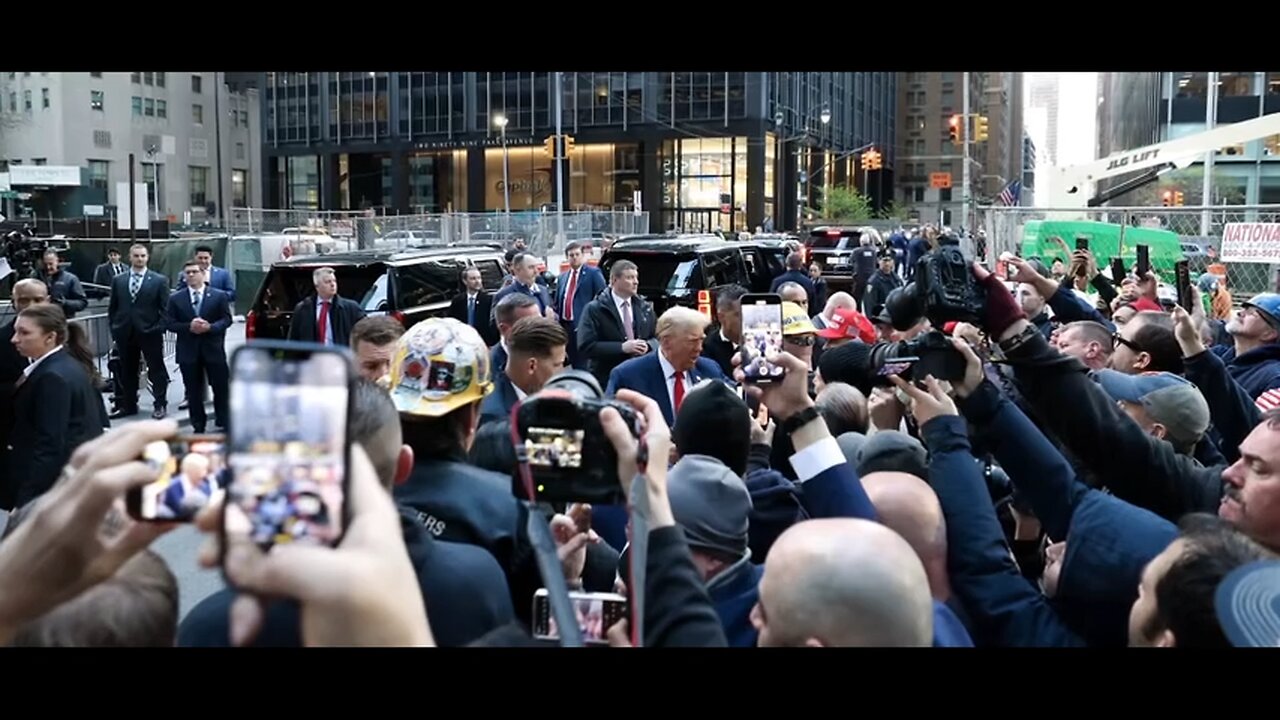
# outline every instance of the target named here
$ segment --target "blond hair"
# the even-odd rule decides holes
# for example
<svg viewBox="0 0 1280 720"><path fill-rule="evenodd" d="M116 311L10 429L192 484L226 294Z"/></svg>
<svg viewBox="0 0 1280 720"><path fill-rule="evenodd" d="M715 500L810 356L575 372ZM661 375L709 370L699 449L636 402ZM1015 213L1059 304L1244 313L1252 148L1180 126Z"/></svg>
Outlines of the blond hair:
<svg viewBox="0 0 1280 720"><path fill-rule="evenodd" d="M675 306L664 312L658 319L656 329L656 336L660 338L681 330L695 331L703 333L710 322L710 318L694 310L685 307Z"/></svg>

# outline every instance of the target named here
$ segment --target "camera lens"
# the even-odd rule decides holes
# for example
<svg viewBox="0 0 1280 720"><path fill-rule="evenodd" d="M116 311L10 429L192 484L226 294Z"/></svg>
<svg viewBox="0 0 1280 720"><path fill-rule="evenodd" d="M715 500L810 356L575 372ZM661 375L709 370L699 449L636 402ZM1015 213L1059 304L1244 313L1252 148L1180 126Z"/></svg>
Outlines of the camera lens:
<svg viewBox="0 0 1280 720"><path fill-rule="evenodd" d="M583 400L603 398L604 394L596 378L588 372L576 369L568 369L557 374L545 383L544 389L557 389L569 392L576 397Z"/></svg>
<svg viewBox="0 0 1280 720"><path fill-rule="evenodd" d="M913 282L904 287L893 290L885 300L885 309L888 314L894 328L899 331L906 331L917 325L925 312L918 297L917 285Z"/></svg>

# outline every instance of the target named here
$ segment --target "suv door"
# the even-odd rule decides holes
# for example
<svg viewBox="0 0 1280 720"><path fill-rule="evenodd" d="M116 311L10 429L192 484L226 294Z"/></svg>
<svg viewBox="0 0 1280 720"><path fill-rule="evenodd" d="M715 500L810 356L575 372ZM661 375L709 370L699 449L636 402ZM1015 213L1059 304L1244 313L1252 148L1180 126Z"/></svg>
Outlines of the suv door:
<svg viewBox="0 0 1280 720"><path fill-rule="evenodd" d="M298 303L315 292L312 274L317 268L325 266L333 267L338 284L338 293L342 297L354 300L367 312L395 310L387 304L388 267L379 262L366 265L325 264L289 265L276 265L271 268L261 286L246 319L246 334L248 338L286 339L292 319L293 311Z"/></svg>
<svg viewBox="0 0 1280 720"><path fill-rule="evenodd" d="M407 328L428 317L441 317L445 315L452 299L460 290L460 272L467 265L463 259L455 257L435 257L418 259L395 267L395 290L396 308L402 315L402 323Z"/></svg>

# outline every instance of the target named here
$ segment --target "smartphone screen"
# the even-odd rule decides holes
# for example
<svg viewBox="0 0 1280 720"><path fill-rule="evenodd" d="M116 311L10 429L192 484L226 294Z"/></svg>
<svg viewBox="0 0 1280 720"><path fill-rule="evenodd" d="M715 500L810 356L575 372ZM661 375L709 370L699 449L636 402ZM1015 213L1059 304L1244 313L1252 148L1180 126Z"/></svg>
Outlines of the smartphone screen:
<svg viewBox="0 0 1280 720"><path fill-rule="evenodd" d="M342 351L292 343L261 343L241 347L234 355L231 367L230 428L228 460L232 475L224 511L224 532L229 538L246 536L265 551L276 544L295 543L334 545L344 532L348 449L348 406L353 373L351 362Z"/></svg>
<svg viewBox="0 0 1280 720"><path fill-rule="evenodd" d="M781 297L775 294L749 294L743 296L741 303L742 325L741 365L748 383L767 383L781 380L785 371L783 367L773 364L767 359L782 350L783 324Z"/></svg>
<svg viewBox="0 0 1280 720"><path fill-rule="evenodd" d="M591 644L607 644L607 629L627 617L627 600L624 596L610 593L587 593L570 591L568 595L578 621L584 642ZM551 614L547 590L543 588L534 593L533 634L536 639L556 640L560 638L555 621Z"/></svg>
<svg viewBox="0 0 1280 720"><path fill-rule="evenodd" d="M126 505L131 518L146 522L191 522L199 511L225 491L228 475L226 457L226 436L220 435L184 435L170 440L158 440L145 446L141 459L155 474L155 479L149 484L130 491L126 497Z"/></svg>
<svg viewBox="0 0 1280 720"><path fill-rule="evenodd" d="M919 362L919 357L906 357L902 358L887 359L877 372L878 375L883 377L904 375L911 369L913 365Z"/></svg>
<svg viewBox="0 0 1280 720"><path fill-rule="evenodd" d="M1086 237L1080 236L1075 239L1076 250L1089 250L1089 239Z"/></svg>
<svg viewBox="0 0 1280 720"><path fill-rule="evenodd" d="M1149 249L1147 245L1139 244L1136 248L1135 274L1140 282L1144 280L1147 273L1150 272L1149 255Z"/></svg>
<svg viewBox="0 0 1280 720"><path fill-rule="evenodd" d="M1122 258L1117 257L1112 259L1111 269L1112 273L1112 280L1115 285L1118 286L1123 282L1126 276L1126 272Z"/></svg>

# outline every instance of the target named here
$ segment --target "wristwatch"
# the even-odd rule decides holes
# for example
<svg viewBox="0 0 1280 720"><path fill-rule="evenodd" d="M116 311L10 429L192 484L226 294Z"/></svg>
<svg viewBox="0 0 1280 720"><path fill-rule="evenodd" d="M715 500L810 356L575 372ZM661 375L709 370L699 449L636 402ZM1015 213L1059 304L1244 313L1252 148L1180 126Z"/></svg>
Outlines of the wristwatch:
<svg viewBox="0 0 1280 720"><path fill-rule="evenodd" d="M779 430L783 433L789 436L802 427L812 421L821 417L819 412L816 407L811 405L805 409L788 417L779 424Z"/></svg>

